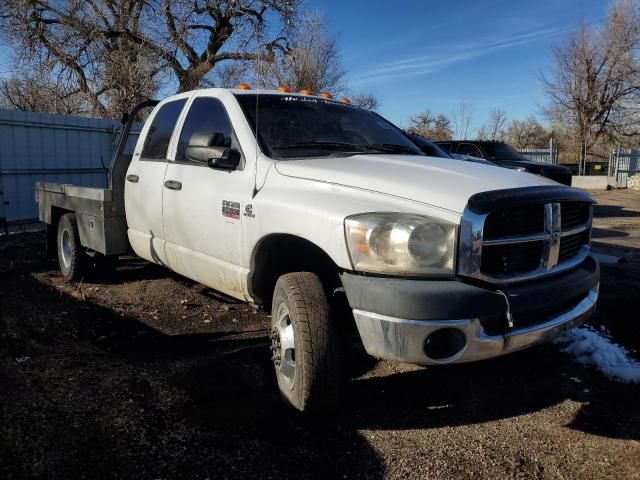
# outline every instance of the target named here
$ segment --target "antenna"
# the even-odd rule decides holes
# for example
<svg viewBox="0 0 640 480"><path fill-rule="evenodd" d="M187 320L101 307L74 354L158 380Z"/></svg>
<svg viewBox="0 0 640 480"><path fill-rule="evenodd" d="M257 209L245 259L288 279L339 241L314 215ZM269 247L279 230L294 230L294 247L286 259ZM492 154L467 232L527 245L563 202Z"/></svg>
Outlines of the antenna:
<svg viewBox="0 0 640 480"><path fill-rule="evenodd" d="M259 153L259 89L256 92L256 102L255 106L256 110L255 117L255 150L254 173L254 181L252 198L254 198L258 192L257 185L258 159Z"/></svg>

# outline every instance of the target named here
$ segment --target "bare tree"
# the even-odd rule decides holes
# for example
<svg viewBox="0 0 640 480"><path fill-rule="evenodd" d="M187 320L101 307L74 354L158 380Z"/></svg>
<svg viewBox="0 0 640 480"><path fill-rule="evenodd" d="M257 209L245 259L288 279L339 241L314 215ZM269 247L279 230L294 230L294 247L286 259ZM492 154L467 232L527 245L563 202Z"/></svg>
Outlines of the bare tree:
<svg viewBox="0 0 640 480"><path fill-rule="evenodd" d="M454 111L452 124L453 126L454 137L461 140L468 139L470 133L473 120L474 110L473 104L465 100L461 102L460 106Z"/></svg>
<svg viewBox="0 0 640 480"><path fill-rule="evenodd" d="M275 50L272 55L258 57L255 65L256 73L256 79L258 86L266 88L276 88L283 85L287 86L293 91L298 91L309 88L315 92L330 91L335 94L339 94L343 89L342 81L344 73L339 57L336 39L331 35L327 31L323 17L316 13L312 13L303 18L299 23L289 39L289 48L285 49Z"/></svg>
<svg viewBox="0 0 640 480"><path fill-rule="evenodd" d="M507 122L506 113L500 109L493 109L490 113L487 122L480 127L476 136L481 140L498 141L505 141L507 134L506 128Z"/></svg>
<svg viewBox="0 0 640 480"><path fill-rule="evenodd" d="M352 104L374 111L378 109L380 104L380 101L377 95L370 91L360 91L355 93L350 96L350 100Z"/></svg>
<svg viewBox="0 0 640 480"><path fill-rule="evenodd" d="M550 138L551 134L535 117L531 116L524 121L518 120L512 120L509 124L507 130L507 139L508 143L517 149L530 148L538 148L547 146Z"/></svg>
<svg viewBox="0 0 640 480"><path fill-rule="evenodd" d="M451 126L451 121L444 114L434 114L428 110L427 110L409 119L410 123L408 130L413 133L417 134L434 141L449 140L453 138L453 132Z"/></svg>
<svg viewBox="0 0 640 480"><path fill-rule="evenodd" d="M248 81L252 74L254 64L252 62L244 61L235 61L233 62L225 62L221 64L208 75L200 82L200 86L204 88L212 87L233 88L237 87L240 83Z"/></svg>
<svg viewBox="0 0 640 480"><path fill-rule="evenodd" d="M141 100L153 97L155 93L163 82L163 78L166 74L164 70L160 70L154 61L154 57L143 51L132 55L131 51L134 47L124 42L123 47L104 53L101 59L103 68L99 72L98 78L104 89L104 102L110 116L118 116L121 112L129 110L131 106Z"/></svg>
<svg viewBox="0 0 640 480"><path fill-rule="evenodd" d="M86 2L75 0L64 2L52 0L4 0L5 8L0 20L3 37L15 47L17 70L37 69L49 72L50 80L82 95L91 104L91 114L105 116L110 114L108 103L110 99L116 99L128 91L150 90L145 87L164 66L157 59L153 60L125 36L117 33L129 31L140 36L143 8L143 3L128 2L124 0L112 0ZM127 72L132 72L133 85L126 85Z"/></svg>
<svg viewBox="0 0 640 480"><path fill-rule="evenodd" d="M15 75L0 82L0 108L4 108L23 111L34 111L70 115L84 115L89 111L90 107L84 100L82 96L76 92L68 90L65 85L58 85L36 76L19 76Z"/></svg>
<svg viewBox="0 0 640 480"><path fill-rule="evenodd" d="M566 42L553 49L555 72L551 79L543 77L545 89L551 103L545 113L553 122L568 125L573 130L579 144L579 164L583 165L593 146L601 139L638 134L638 117L640 113L640 62L636 53L640 45L640 0L617 0L611 4L606 24L602 29L584 25L570 35Z"/></svg>
<svg viewBox="0 0 640 480"><path fill-rule="evenodd" d="M296 16L297 0L67 0L3 0L3 10L0 16L0 31L4 38L24 53L22 61L45 61L50 64L54 75L68 76L75 88L88 99L95 114L108 115L109 102L126 103L148 96L156 90L158 76L170 71L176 80L179 92L196 88L206 75L216 67L227 61L270 58L287 48L287 32Z"/></svg>

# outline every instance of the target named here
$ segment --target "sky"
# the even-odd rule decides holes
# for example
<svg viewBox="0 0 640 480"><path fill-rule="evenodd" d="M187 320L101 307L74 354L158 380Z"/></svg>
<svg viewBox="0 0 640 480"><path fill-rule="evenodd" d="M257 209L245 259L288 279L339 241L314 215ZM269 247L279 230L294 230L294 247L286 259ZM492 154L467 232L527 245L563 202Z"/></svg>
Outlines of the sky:
<svg viewBox="0 0 640 480"><path fill-rule="evenodd" d="M347 70L346 83L355 90L373 91L381 101L379 113L400 126L407 126L411 116L426 109L451 116L463 101L473 104L475 128L484 121L492 109L503 109L509 119L522 119L534 114L544 121L540 114L545 98L539 74L552 72L551 46L566 37L568 33L582 22L593 24L604 21L608 2L604 0L438 0L307 0L306 7L324 14L328 29L337 37L343 62Z"/></svg>
<svg viewBox="0 0 640 480"><path fill-rule="evenodd" d="M346 73L345 83L355 91L371 91L381 100L379 113L399 125L406 128L411 117L426 109L452 117L463 101L472 104L474 128L478 128L492 109L503 109L509 119L522 119L535 114L542 122L541 109L546 102L540 79L541 73L551 73L551 46L559 42L582 22L592 24L602 22L606 16L608 0L303 0L302 7L323 14L329 31L336 36ZM0 43L0 75L10 75L10 50Z"/></svg>

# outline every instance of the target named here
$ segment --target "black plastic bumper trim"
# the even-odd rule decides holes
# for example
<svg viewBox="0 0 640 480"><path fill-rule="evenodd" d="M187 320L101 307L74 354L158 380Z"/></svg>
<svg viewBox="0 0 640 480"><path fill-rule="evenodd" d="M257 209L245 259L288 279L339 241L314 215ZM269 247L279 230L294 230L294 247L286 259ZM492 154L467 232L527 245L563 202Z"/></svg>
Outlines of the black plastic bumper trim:
<svg viewBox="0 0 640 480"><path fill-rule="evenodd" d="M502 315L506 313L507 307L504 295L490 288L473 285L456 280L422 280L363 276L345 272L340 276L351 308L398 318L414 320L451 320L480 318L485 316ZM512 313L516 314L520 313L535 314L536 310L547 310L563 304L588 293L599 281L599 265L595 259L588 257L581 265L567 272L554 276L500 289L508 298Z"/></svg>

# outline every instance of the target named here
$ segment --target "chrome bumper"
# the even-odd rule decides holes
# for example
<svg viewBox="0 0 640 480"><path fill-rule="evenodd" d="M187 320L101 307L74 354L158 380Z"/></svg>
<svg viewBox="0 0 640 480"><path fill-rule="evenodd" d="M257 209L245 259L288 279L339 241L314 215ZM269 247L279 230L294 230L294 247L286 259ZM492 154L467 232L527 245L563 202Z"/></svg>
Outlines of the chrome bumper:
<svg viewBox="0 0 640 480"><path fill-rule="evenodd" d="M470 362L495 357L526 348L545 341L568 329L580 325L593 313L598 296L598 284L588 292L587 296L572 308L540 323L522 328L511 329L506 335L490 336L485 333L479 319L430 320L426 321L401 319L355 309L353 311L357 326L366 351L374 357L422 365L446 364ZM436 360L427 356L424 350L425 341L430 334L442 328L454 328L461 331L466 337L465 346L456 354L448 358Z"/></svg>

